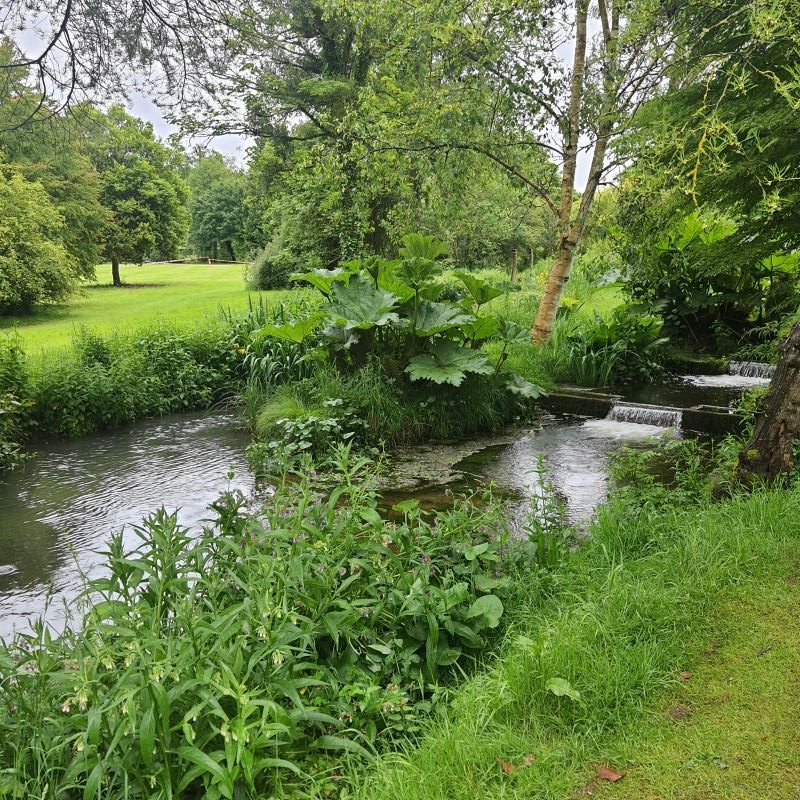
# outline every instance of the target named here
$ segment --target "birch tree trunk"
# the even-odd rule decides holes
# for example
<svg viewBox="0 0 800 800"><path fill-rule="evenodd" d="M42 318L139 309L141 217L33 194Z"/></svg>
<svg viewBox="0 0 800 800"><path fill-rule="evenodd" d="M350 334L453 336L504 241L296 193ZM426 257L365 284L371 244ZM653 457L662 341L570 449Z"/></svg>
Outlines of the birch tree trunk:
<svg viewBox="0 0 800 800"><path fill-rule="evenodd" d="M800 436L800 323L797 323L781 348L781 354L767 399L765 412L758 421L751 439L740 452L738 460L737 477L742 484L751 485L759 480L771 483L788 474L795 468L795 449Z"/></svg>
<svg viewBox="0 0 800 800"><path fill-rule="evenodd" d="M549 339L565 284L569 278L575 248L578 242L571 221L580 136L580 112L583 98L587 43L587 23L589 0L578 0L576 12L576 37L570 88L569 112L564 127L564 157L557 222L559 233L556 253L540 303L532 332L533 344L540 344Z"/></svg>

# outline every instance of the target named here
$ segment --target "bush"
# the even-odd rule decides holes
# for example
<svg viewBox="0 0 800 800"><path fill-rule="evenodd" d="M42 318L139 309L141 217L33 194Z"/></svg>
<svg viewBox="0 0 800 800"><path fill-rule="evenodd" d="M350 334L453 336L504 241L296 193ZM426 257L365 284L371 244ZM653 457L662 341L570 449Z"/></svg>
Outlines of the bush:
<svg viewBox="0 0 800 800"><path fill-rule="evenodd" d="M248 280L248 287L254 290L265 291L286 288L289 284L290 275L295 271L296 267L294 260L291 255L270 244L258 253L250 269Z"/></svg>
<svg viewBox="0 0 800 800"><path fill-rule="evenodd" d="M78 286L83 273L80 264L71 257L64 245L64 220L40 183L27 181L0 164L0 314L29 311L35 303L51 303L65 300Z"/></svg>
<svg viewBox="0 0 800 800"><path fill-rule="evenodd" d="M98 602L88 609L81 629L54 636L42 626L0 652L0 716L5 734L0 740L0 794L44 798L150 798L155 787L166 796L221 798L294 796L316 779L336 788L332 772L345 756L357 758L416 732L440 694L434 684L486 647L501 624L507 571L517 564L517 552L506 539L501 512L492 502L482 508L466 502L426 520L413 502L401 505L397 523L387 525L377 512L375 495L363 487L361 471L371 467L340 447L333 460L339 487L328 500L315 500L308 480L279 490L260 519L242 514L243 497L229 493L215 505L216 521L196 540L162 509L136 530L139 544L127 551L122 535L113 536L106 550L108 577L93 581L86 589Z"/></svg>

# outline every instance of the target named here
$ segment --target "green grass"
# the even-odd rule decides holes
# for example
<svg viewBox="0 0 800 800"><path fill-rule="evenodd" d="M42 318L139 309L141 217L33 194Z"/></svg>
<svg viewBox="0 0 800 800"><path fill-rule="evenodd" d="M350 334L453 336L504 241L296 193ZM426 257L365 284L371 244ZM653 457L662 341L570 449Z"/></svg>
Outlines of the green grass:
<svg viewBox="0 0 800 800"><path fill-rule="evenodd" d="M265 296L279 297L289 292L252 293L246 289L242 265L190 265L172 264L122 265L121 272L124 287L113 287L110 282L110 265L104 264L97 267L98 282L87 286L84 294L75 297L70 303L38 309L32 315L0 318L0 333L16 330L21 337L27 350L32 354L68 346L77 328L87 326L98 331L124 330L157 321L190 322L217 312L220 307L238 310L247 308L248 297Z"/></svg>
<svg viewBox="0 0 800 800"><path fill-rule="evenodd" d="M787 791L797 773L798 747L791 720L796 718L796 679L785 676L797 644L797 610L768 618L749 641L750 623L762 613L780 612L788 598L777 589L782 578L796 573L797 540L800 535L800 492L775 491L704 507L636 513L631 505L603 511L591 539L553 577L542 602L533 573L520 604L509 610L513 620L505 645L487 667L456 690L447 711L434 720L417 748L382 758L356 781L356 797L375 800L448 800L467 796L476 800L561 800L602 791L605 798L795 797ZM677 732L658 750L652 725L685 689L679 675L692 670L699 698L688 703L714 705L726 680L740 701L687 744ZM762 754L782 776L773 780L781 789L751 793L726 791L722 764L737 757L739 740L754 788L761 768L752 763ZM735 626L738 638L704 681L704 655L718 636L721 607L741 614ZM642 779L609 787L593 785L597 766L606 764L626 772L634 756L642 761ZM565 679L581 698L557 697L547 686L553 678ZM694 795L681 786L680 772L689 768L699 776ZM771 660L762 661L757 654L774 642L776 646ZM768 705L762 717L758 700L747 694L757 689Z"/></svg>
<svg viewBox="0 0 800 800"><path fill-rule="evenodd" d="M593 786L595 798L606 800L706 800L713 797L740 800L762 797L772 800L795 800L800 794L800 673L797 668L797 654L800 648L800 568L796 558L789 562L785 575L776 575L756 585L747 583L712 615L711 637L689 680L683 682L656 707L649 722L632 730L604 759L620 766L626 777L615 785Z"/></svg>

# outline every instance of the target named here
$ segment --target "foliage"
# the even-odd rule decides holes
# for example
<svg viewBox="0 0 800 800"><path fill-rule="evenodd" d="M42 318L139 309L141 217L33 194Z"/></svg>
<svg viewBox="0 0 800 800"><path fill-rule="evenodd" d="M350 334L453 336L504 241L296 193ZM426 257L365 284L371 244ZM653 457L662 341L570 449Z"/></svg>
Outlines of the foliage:
<svg viewBox="0 0 800 800"><path fill-rule="evenodd" d="M25 433L22 424L29 404L19 398L26 395L28 377L26 372L24 352L18 340L11 338L0 341L0 472L17 466L28 457L21 448Z"/></svg>
<svg viewBox="0 0 800 800"><path fill-rule="evenodd" d="M542 356L554 380L569 381L588 386L606 386L645 382L660 374L663 368L667 338L661 336L662 320L644 312L639 305L625 304L615 308L609 319L595 313L594 318L581 317L576 311L558 320L551 339L542 349Z"/></svg>
<svg viewBox="0 0 800 800"><path fill-rule="evenodd" d="M189 244L197 255L214 259L238 260L249 250L247 226L250 222L246 200L247 185L245 175L225 162L224 158L218 153L205 154L200 153L187 178L189 193L188 211L190 218L188 237Z"/></svg>
<svg viewBox="0 0 800 800"><path fill-rule="evenodd" d="M626 248L628 287L633 296L660 310L670 328L703 343L710 331L724 328L731 331L734 337L749 324L768 325L797 309L800 302L800 285L798 281L799 258L795 255L772 254L764 259L751 261L731 256L730 249L734 241L738 241L737 226L723 216L708 211L688 214L668 227L656 242L629 243Z"/></svg>
<svg viewBox="0 0 800 800"><path fill-rule="evenodd" d="M491 316L480 316L480 306L503 293L502 289L468 273L456 273L470 294L464 304L437 299L442 288L435 280L440 271L437 260L447 252L442 244L428 236L410 235L405 237L400 260L389 261L375 257L345 263L338 270L310 272L294 278L305 280L321 292L325 301L303 319L281 326L269 326L262 329L265 335L299 343L319 328L319 337L343 372L363 364L368 358L391 359L414 381L460 386L467 374L494 375L500 370L506 358L506 346L521 339L524 334L519 327ZM497 363L492 366L478 345L489 340L503 341L503 349ZM529 387L531 395L540 391L535 387ZM515 382L518 391L523 385Z"/></svg>
<svg viewBox="0 0 800 800"><path fill-rule="evenodd" d="M146 258L157 257L164 259L174 258L184 242L188 224L187 205L188 191L180 170L182 162L178 154L156 138L151 125L129 115L119 106L113 106L105 115L95 114L96 133L92 137L90 154L101 177L100 201L108 215L104 236L104 254L113 264L125 261L140 263Z"/></svg>
<svg viewBox="0 0 800 800"><path fill-rule="evenodd" d="M261 517L245 517L241 495L227 495L214 505L216 520L195 540L163 509L144 521L130 550L119 535L112 536L106 551L108 575L86 586L96 603L88 607L81 627L53 637L41 626L0 652L0 717L6 734L0 742L3 792L12 796L150 798L155 790L190 797L284 796L299 788L332 786L331 771L344 757L359 759L417 731L439 696L435 683L486 646L503 619L502 593L509 564L497 506L477 507L467 502L427 520L414 503L403 504L399 521L387 525L376 511L374 495L358 481L367 464L340 447L333 457L340 485L327 500L314 499L308 480L279 492Z"/></svg>
<svg viewBox="0 0 800 800"><path fill-rule="evenodd" d="M25 180L13 170L0 163L0 314L18 311L27 312L35 303L51 303L63 301L77 288L82 274L81 267L71 256L64 244L64 219L40 183Z"/></svg>
<svg viewBox="0 0 800 800"><path fill-rule="evenodd" d="M270 243L257 253L248 273L248 287L255 290L263 291L284 288L289 285L289 279L295 268L294 261L287 256L286 252L274 243Z"/></svg>

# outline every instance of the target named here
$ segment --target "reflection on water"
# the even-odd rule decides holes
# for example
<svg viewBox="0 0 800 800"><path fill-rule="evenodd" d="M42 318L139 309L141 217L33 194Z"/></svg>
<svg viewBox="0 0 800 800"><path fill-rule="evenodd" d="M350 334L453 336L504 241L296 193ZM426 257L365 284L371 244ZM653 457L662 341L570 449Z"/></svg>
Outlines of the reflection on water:
<svg viewBox="0 0 800 800"><path fill-rule="evenodd" d="M608 420L591 420L581 421L550 421L539 431L532 431L512 444L492 448L465 459L456 467L466 473L495 482L501 489L525 498L536 492L539 479L538 468L540 457L547 472L546 478L565 501L568 521L575 523L591 517L596 507L606 499L609 458L612 453L624 445L647 447L657 437L669 435L667 429L661 427ZM529 507L526 498L512 503L512 513L519 519Z"/></svg>
<svg viewBox="0 0 800 800"><path fill-rule="evenodd" d="M127 526L129 541L135 539L129 527L163 504L170 512L178 508L180 522L196 530L209 515L208 505L229 486L249 493L254 486L244 458L246 439L231 415L208 415L185 415L147 422L126 430L40 447L38 457L19 470L6 475L0 486L0 636L7 636L13 628L26 628L30 619L42 612L45 595L51 591L57 604L48 612L47 621L59 620L58 601L74 597L81 587L81 572L96 573L102 559L96 555L111 534ZM232 466L236 475L230 483L226 475Z"/></svg>

